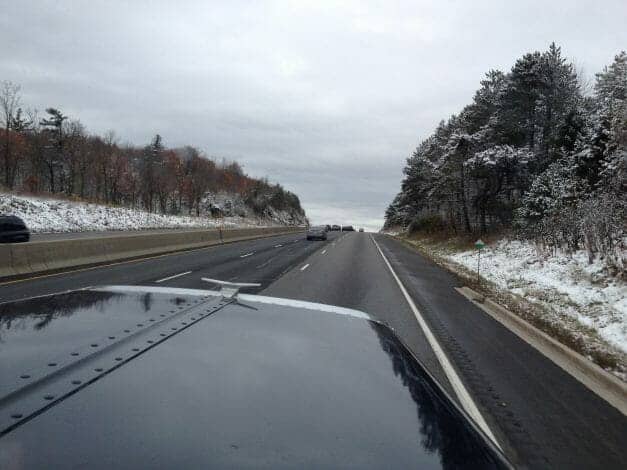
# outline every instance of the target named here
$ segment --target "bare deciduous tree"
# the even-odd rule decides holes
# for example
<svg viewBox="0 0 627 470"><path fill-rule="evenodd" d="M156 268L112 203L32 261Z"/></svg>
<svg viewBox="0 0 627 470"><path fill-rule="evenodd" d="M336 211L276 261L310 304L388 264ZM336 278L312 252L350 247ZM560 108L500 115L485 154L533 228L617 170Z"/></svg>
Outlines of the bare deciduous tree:
<svg viewBox="0 0 627 470"><path fill-rule="evenodd" d="M2 123L4 129L3 158L4 183L9 189L13 189L13 166L16 165L15 159L12 154L12 132L15 119L19 109L21 99L20 92L20 86L9 81L2 81L0 84L0 108Z"/></svg>

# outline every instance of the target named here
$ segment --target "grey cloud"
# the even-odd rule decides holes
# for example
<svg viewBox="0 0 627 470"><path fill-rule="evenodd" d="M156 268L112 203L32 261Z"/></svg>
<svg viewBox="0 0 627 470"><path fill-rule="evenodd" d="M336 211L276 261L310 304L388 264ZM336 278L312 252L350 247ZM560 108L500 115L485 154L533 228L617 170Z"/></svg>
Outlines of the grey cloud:
<svg viewBox="0 0 627 470"><path fill-rule="evenodd" d="M415 146L444 118L460 110L470 100L484 73L492 68L508 69L516 58L528 50L543 49L554 40L590 74L602 68L627 42L627 5L624 1L586 2L559 1L397 2L331 2L306 0L278 2L151 1L23 1L4 4L0 24L0 40L4 50L0 62L0 77L22 84L26 104L39 107L57 106L96 133L114 129L122 140L144 145L158 131L170 146L189 144L200 146L208 155L238 159L252 175L269 177L297 193L315 223L343 219L373 228L382 223L384 209L398 189L404 162Z"/></svg>

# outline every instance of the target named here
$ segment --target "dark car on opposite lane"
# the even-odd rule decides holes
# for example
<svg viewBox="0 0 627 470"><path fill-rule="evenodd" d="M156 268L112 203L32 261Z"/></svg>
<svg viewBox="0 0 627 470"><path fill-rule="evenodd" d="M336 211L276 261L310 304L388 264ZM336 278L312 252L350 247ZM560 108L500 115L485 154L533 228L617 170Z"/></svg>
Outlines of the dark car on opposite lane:
<svg viewBox="0 0 627 470"><path fill-rule="evenodd" d="M23 220L17 216L9 215L0 216L0 243L7 243L28 242L30 239L30 232Z"/></svg>
<svg viewBox="0 0 627 470"><path fill-rule="evenodd" d="M312 226L307 230L306 237L307 240L327 240L327 232L325 227L323 226Z"/></svg>

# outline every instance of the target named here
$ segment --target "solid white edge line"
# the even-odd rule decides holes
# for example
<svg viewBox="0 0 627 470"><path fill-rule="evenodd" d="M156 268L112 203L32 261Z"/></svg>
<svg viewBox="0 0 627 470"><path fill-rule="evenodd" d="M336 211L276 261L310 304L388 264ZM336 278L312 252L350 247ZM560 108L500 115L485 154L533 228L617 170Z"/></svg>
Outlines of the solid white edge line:
<svg viewBox="0 0 627 470"><path fill-rule="evenodd" d="M395 272L376 241L371 234L372 240L388 268L392 274L405 298L416 318L424 334L439 362L462 406L467 413L500 450L502 449L496 438L454 368L413 301L400 279Z"/></svg>
<svg viewBox="0 0 627 470"><path fill-rule="evenodd" d="M310 265L309 263L300 268L301 271L303 271L309 267Z"/></svg>
<svg viewBox="0 0 627 470"><path fill-rule="evenodd" d="M154 281L155 283L159 283L173 279L186 275L191 273L193 271L189 271L181 273L171 276L161 279Z"/></svg>

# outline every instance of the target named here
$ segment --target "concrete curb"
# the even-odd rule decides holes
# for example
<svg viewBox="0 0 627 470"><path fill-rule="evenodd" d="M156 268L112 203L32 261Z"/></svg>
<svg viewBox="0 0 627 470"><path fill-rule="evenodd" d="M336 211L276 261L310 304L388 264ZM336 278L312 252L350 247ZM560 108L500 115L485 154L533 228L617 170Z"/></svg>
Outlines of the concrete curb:
<svg viewBox="0 0 627 470"><path fill-rule="evenodd" d="M576 352L572 350L490 299L484 298L478 293L468 287L455 288L461 294L493 318L529 344L604 400L627 416L627 384Z"/></svg>
<svg viewBox="0 0 627 470"><path fill-rule="evenodd" d="M170 233L119 235L106 237L45 241L11 244L0 244L0 280L8 280L34 274L40 274L59 271L70 268L91 266L140 258L149 256L196 249L220 244L301 232L303 227L270 227L268 228L249 228L220 230L216 229L206 230L180 231Z"/></svg>

